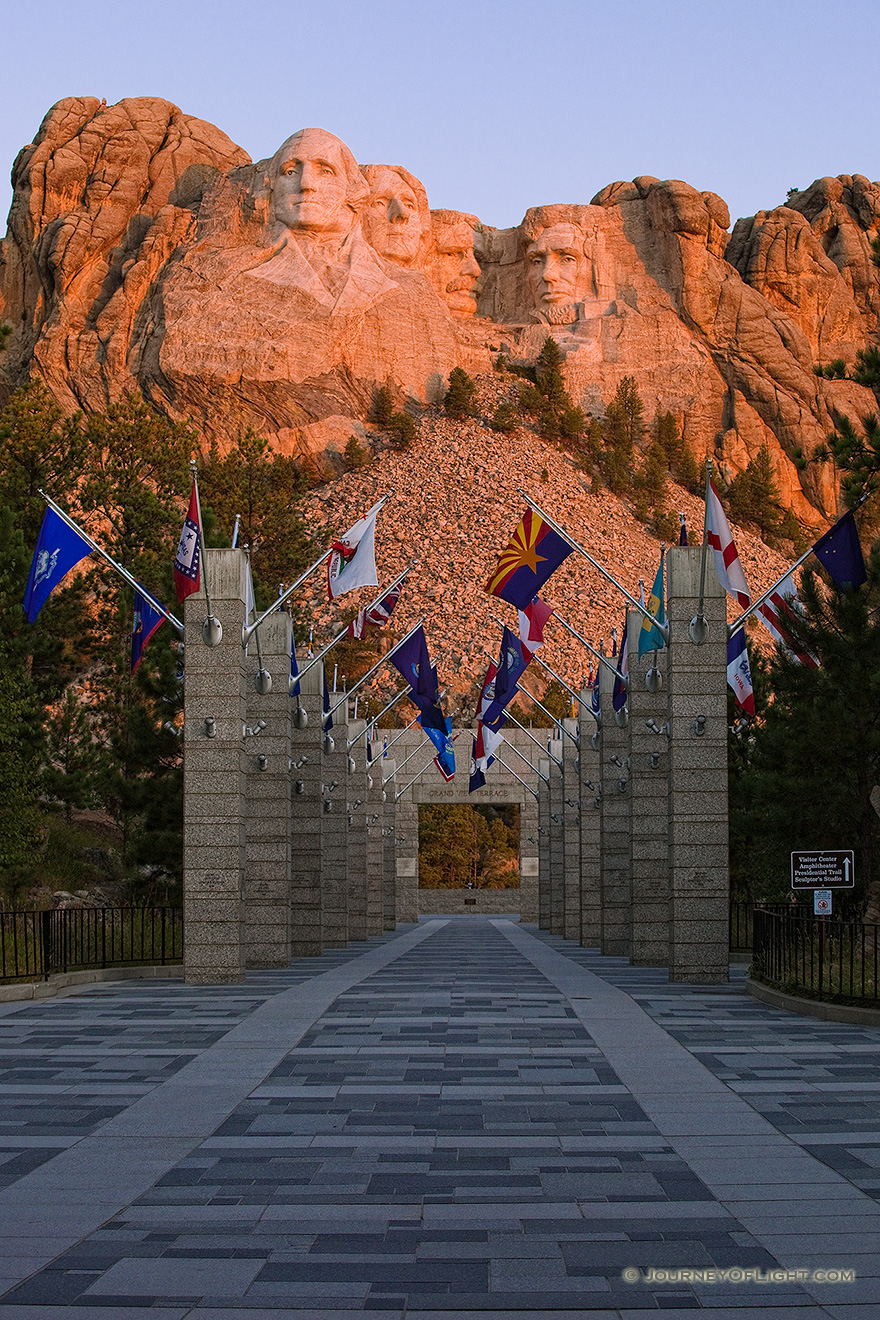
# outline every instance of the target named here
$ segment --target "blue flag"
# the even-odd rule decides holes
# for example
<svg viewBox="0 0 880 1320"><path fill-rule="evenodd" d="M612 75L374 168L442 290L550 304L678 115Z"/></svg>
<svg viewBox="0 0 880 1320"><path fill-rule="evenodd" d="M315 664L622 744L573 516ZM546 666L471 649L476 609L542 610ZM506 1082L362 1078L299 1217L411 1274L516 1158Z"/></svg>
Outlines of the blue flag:
<svg viewBox="0 0 880 1320"><path fill-rule="evenodd" d="M684 513L680 513L680 529L679 546L688 546L688 536L686 522Z"/></svg>
<svg viewBox="0 0 880 1320"><path fill-rule="evenodd" d="M815 543L812 549L839 589L849 586L855 589L867 580L864 560L853 513L849 511Z"/></svg>
<svg viewBox="0 0 880 1320"><path fill-rule="evenodd" d="M145 647L152 636L164 621L164 617L140 591L136 591L135 598L131 645L131 673L135 672L140 664Z"/></svg>
<svg viewBox="0 0 880 1320"><path fill-rule="evenodd" d="M661 548L660 564L646 608L648 613L661 624L665 624L664 589L664 552ZM665 642L662 633L646 617L642 622L638 642L638 655L641 656L645 653L665 647Z"/></svg>
<svg viewBox="0 0 880 1320"><path fill-rule="evenodd" d="M477 744L475 738L473 744L472 756L469 780L469 793L474 792L485 785L486 781L485 775L477 759Z"/></svg>
<svg viewBox="0 0 880 1320"><path fill-rule="evenodd" d="M437 755L434 760L443 778L448 782L453 780L455 772L455 760L451 734L451 719L445 718L443 731L430 726L421 725L437 750Z"/></svg>
<svg viewBox="0 0 880 1320"><path fill-rule="evenodd" d="M436 670L431 666L424 629L421 624L416 630L390 658L390 662L396 667L405 681L409 683L412 697L420 707L424 704L428 704L437 696Z"/></svg>
<svg viewBox="0 0 880 1320"><path fill-rule="evenodd" d="M502 720L504 709L516 694L518 680L527 667L531 656L526 656L520 639L505 627L503 632L498 664L495 679L494 698L488 706L482 718L482 722L491 729L499 726Z"/></svg>
<svg viewBox="0 0 880 1320"><path fill-rule="evenodd" d="M618 664L613 686L612 705L615 712L622 710L626 704L628 679L628 661L627 632L628 620L626 620L623 629Z"/></svg>
<svg viewBox="0 0 880 1320"><path fill-rule="evenodd" d="M298 677L299 670L295 650L295 643L292 637L291 645L290 685L289 683L290 695L298 698L301 694L301 689Z"/></svg>
<svg viewBox="0 0 880 1320"><path fill-rule="evenodd" d="M323 683L323 726L326 732L333 728L333 721L330 712L331 705L327 679L327 674L325 669Z"/></svg>
<svg viewBox="0 0 880 1320"><path fill-rule="evenodd" d="M46 511L34 555L24 596L23 607L29 622L34 623L40 610L51 593L73 567L92 552L92 547L49 506Z"/></svg>

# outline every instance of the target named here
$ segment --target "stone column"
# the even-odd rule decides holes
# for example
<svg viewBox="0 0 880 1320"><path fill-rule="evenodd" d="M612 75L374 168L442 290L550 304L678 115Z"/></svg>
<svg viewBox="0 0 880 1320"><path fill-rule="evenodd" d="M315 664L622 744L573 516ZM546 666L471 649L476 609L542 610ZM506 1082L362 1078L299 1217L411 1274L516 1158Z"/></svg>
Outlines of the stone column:
<svg viewBox="0 0 880 1320"><path fill-rule="evenodd" d="M346 706L342 704L334 718L334 726L329 732L332 751L326 738L322 740L321 882L322 916L322 941L324 948L343 948L348 943L347 854L348 819L346 809L348 763Z"/></svg>
<svg viewBox="0 0 880 1320"><path fill-rule="evenodd" d="M291 619L279 610L263 623L259 631L259 652L264 670L271 676L271 691L262 694L255 689L259 663L256 637L251 638L247 663L247 727L257 729L260 721L266 722L257 736L246 736L247 852L245 885L246 903L246 966L260 968L287 967L291 956L290 904L291 820L289 763L291 746L289 681L291 646Z"/></svg>
<svg viewBox="0 0 880 1320"><path fill-rule="evenodd" d="M727 982L729 974L729 908L726 657L726 597L715 572L710 551L706 575L704 612L708 625L708 639L699 647L689 640L688 625L698 608L701 548L674 547L667 554L670 632L668 709L670 724L669 808L670 940L670 980L686 982Z"/></svg>
<svg viewBox="0 0 880 1320"><path fill-rule="evenodd" d="M550 933L559 936L564 935L565 887L565 860L564 791L563 771L559 764L562 760L562 739L552 738L549 743L550 765L549 806L550 870Z"/></svg>
<svg viewBox="0 0 880 1320"><path fill-rule="evenodd" d="M394 930L398 921L396 903L396 812L394 800L394 776L396 768L396 761L390 758L375 761L374 772L384 798L381 818L383 831L383 922L385 930Z"/></svg>
<svg viewBox="0 0 880 1320"><path fill-rule="evenodd" d="M367 764L366 828L367 832L366 861L367 885L367 930L369 936L380 935L385 928L384 883L384 840L383 836L384 816L382 797L382 774L381 743L371 745L376 751L376 761ZM364 749L366 755L366 741Z"/></svg>
<svg viewBox="0 0 880 1320"><path fill-rule="evenodd" d="M580 833L579 747L572 739L578 731L578 719L571 718L563 721L563 727L572 737L563 737L561 744L563 764L563 831L564 861L563 884L563 934L565 938L580 941L581 931L581 905L580 886L581 882Z"/></svg>
<svg viewBox="0 0 880 1320"><path fill-rule="evenodd" d="M395 880L397 917L398 922L412 923L418 921L418 807L413 798L413 787L408 787L397 802L396 819L396 838L401 842L397 843ZM421 729L417 728L401 738L396 747L400 768L396 773L395 780L386 787L396 795L416 774L423 762L418 755L406 764L402 764L424 736Z"/></svg>
<svg viewBox="0 0 880 1320"><path fill-rule="evenodd" d="M646 722L651 719L655 728L664 730L667 720L666 648L638 657L638 639L642 624L642 615L630 610L628 633L632 641L629 650L629 689L632 825L632 943L630 957L634 965L667 966L669 941L668 802L668 739L665 732L656 735ZM660 679L652 675L652 682L662 684L653 691L648 690L646 677L655 668Z"/></svg>
<svg viewBox="0 0 880 1320"><path fill-rule="evenodd" d="M540 870L538 799L526 791L520 811L520 922L538 922L538 893ZM534 755L538 750L523 734L519 734L517 745L530 763L534 765ZM543 786L537 774L529 772L525 765L521 763L522 777L537 793ZM513 737L516 730L511 730L509 737Z"/></svg>
<svg viewBox="0 0 880 1320"><path fill-rule="evenodd" d="M346 867L348 902L348 940L362 941L367 939L367 799L365 751L362 739L348 750L346 800L348 828L346 842ZM348 738L352 739L366 728L365 720L350 721L347 727Z"/></svg>
<svg viewBox="0 0 880 1320"><path fill-rule="evenodd" d="M201 635L207 607L203 590L185 600L184 822L183 891L185 939L184 974L188 984L235 984L244 980L245 954L244 878L245 874L245 750L241 731L245 721L245 669L241 635L245 605L245 554L239 550L204 550L213 615L222 622L223 639L215 648L206 646Z"/></svg>
<svg viewBox="0 0 880 1320"><path fill-rule="evenodd" d="M631 943L631 801L628 770L625 763L629 754L628 728L618 725L612 703L613 676L608 667L602 664L600 683L601 708L601 859L601 952L606 955L629 956Z"/></svg>
<svg viewBox="0 0 880 1320"><path fill-rule="evenodd" d="M293 956L318 956L322 951L321 848L322 824L322 743L323 663L319 662L300 681L300 698L289 698L291 710L291 768L290 772L292 845L291 852L291 951ZM297 716L298 709L304 711L307 723L301 729L302 717Z"/></svg>
<svg viewBox="0 0 880 1320"><path fill-rule="evenodd" d="M542 777L538 784L539 867L538 900L538 922L540 929L550 931L551 873L550 842L550 791L549 787L550 769L550 760L541 759L538 764Z"/></svg>
<svg viewBox="0 0 880 1320"><path fill-rule="evenodd" d="M593 693L586 691L581 692L579 722L580 731L579 752L580 844L580 884L581 926L580 939L582 946L599 948L601 938L600 918L601 906L601 865L600 768L598 726L590 708ZM593 746L594 736L597 746Z"/></svg>

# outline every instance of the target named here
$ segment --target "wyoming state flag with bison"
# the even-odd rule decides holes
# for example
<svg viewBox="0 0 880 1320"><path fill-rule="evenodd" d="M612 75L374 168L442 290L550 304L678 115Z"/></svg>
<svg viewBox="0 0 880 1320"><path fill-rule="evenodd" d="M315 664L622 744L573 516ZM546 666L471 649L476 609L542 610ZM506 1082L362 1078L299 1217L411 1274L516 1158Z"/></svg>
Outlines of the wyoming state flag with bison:
<svg viewBox="0 0 880 1320"><path fill-rule="evenodd" d="M521 611L526 609L542 586L574 549L536 513L529 508L518 526L508 547L502 552L495 570L486 587L487 592L509 602Z"/></svg>

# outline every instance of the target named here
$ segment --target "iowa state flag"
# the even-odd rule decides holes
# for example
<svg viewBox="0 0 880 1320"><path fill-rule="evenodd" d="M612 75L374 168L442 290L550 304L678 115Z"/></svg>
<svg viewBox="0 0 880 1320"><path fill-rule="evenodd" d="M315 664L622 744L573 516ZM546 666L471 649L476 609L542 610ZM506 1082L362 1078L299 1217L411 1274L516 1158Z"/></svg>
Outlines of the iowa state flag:
<svg viewBox="0 0 880 1320"><path fill-rule="evenodd" d="M195 480L193 483L188 510L184 523L178 548L173 565L173 574L178 603L182 604L187 596L199 590L200 582L201 534L199 515L198 495Z"/></svg>
<svg viewBox="0 0 880 1320"><path fill-rule="evenodd" d="M536 513L529 508L518 526L508 547L502 552L495 570L485 589L489 593L507 601L524 612L542 586L574 549Z"/></svg>

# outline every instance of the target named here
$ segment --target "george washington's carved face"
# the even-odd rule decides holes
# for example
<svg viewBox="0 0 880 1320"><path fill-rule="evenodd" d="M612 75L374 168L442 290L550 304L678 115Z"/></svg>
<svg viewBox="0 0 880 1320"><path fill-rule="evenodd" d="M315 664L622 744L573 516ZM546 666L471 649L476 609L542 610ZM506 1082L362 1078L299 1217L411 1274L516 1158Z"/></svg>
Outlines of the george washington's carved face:
<svg viewBox="0 0 880 1320"><path fill-rule="evenodd" d="M581 295L586 262L584 251L584 235L575 225L560 223L544 230L526 249L527 278L537 310L553 322L563 323L575 319L574 306Z"/></svg>
<svg viewBox="0 0 880 1320"><path fill-rule="evenodd" d="M350 152L339 139L324 130L309 128L296 133L283 144L271 162L273 218L293 230L323 238L346 235L352 228L356 218L356 207L366 188Z"/></svg>
<svg viewBox="0 0 880 1320"><path fill-rule="evenodd" d="M381 256L390 261L406 266L414 264L418 255L422 237L422 220L417 196L399 172L389 167L369 167L375 172L370 180L371 191L362 215L362 226L366 239Z"/></svg>

